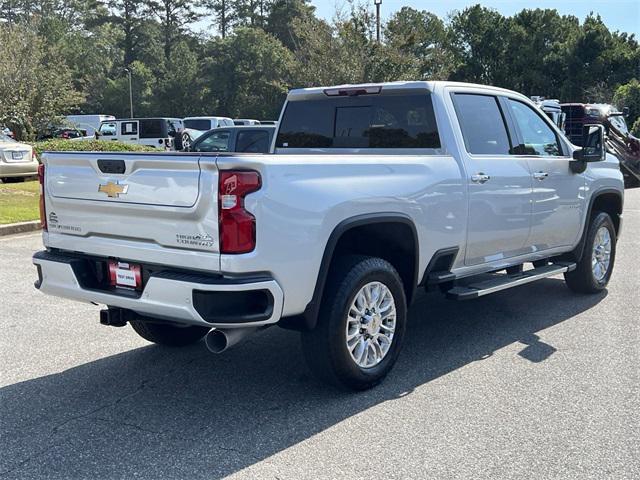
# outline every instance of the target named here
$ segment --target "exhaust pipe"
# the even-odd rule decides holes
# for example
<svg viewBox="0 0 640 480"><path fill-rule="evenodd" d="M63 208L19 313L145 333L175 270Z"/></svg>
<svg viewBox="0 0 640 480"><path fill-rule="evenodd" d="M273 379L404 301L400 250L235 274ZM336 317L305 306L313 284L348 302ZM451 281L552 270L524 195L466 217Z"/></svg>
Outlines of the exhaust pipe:
<svg viewBox="0 0 640 480"><path fill-rule="evenodd" d="M220 354L243 340L250 335L257 332L261 327L247 327L245 328L217 329L213 329L205 336L205 344L209 351L216 354Z"/></svg>

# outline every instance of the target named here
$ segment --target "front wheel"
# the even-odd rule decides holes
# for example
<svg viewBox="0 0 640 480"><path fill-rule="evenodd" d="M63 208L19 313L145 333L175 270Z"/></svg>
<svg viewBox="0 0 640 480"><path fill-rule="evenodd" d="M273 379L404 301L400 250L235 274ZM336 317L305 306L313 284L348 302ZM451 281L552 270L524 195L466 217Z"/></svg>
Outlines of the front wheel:
<svg viewBox="0 0 640 480"><path fill-rule="evenodd" d="M130 323L135 332L143 338L153 343L173 347L180 347L189 345L197 342L209 332L210 328L195 326L180 327L172 325L136 320L131 320Z"/></svg>
<svg viewBox="0 0 640 480"><path fill-rule="evenodd" d="M315 375L333 385L354 390L363 390L375 386L389 373L396 361L402 346L406 327L407 306L402 282L394 267L384 259L358 256L349 256L336 260L340 263L334 268L328 280L326 292L323 296L318 322L315 329L302 334L303 349L308 365Z"/></svg>
<svg viewBox="0 0 640 480"><path fill-rule="evenodd" d="M596 293L606 288L613 270L616 250L616 231L611 217L606 212L597 212L591 219L582 255L578 262L575 270L564 274L566 283L571 290L581 293Z"/></svg>

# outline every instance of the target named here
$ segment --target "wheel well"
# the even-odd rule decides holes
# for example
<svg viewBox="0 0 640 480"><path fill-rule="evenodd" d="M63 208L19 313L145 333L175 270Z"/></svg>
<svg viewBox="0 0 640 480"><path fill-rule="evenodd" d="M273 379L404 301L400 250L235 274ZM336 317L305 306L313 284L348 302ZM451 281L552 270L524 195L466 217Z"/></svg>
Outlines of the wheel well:
<svg viewBox="0 0 640 480"><path fill-rule="evenodd" d="M416 234L414 229L408 222L394 221L385 221L362 225L351 228L343 233L338 240L334 250L331 263L332 265L345 255L356 254L382 258L392 264L399 274L403 283L408 304L413 296L417 281L416 274L416 264L418 251Z"/></svg>
<svg viewBox="0 0 640 480"><path fill-rule="evenodd" d="M609 214L614 224L617 233L619 232L620 222L620 216L622 212L622 198L619 194L610 192L612 193L604 193L597 196L593 203L591 212L605 212Z"/></svg>

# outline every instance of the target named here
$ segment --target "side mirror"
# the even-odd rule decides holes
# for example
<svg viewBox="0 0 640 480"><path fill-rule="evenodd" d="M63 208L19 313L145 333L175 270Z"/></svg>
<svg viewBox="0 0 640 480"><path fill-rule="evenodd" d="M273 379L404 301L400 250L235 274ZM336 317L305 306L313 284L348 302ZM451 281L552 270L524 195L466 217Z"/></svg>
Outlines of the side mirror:
<svg viewBox="0 0 640 480"><path fill-rule="evenodd" d="M627 118L629 115L630 111L629 107L624 107L622 111L623 115L623 117Z"/></svg>
<svg viewBox="0 0 640 480"><path fill-rule="evenodd" d="M605 132L603 125L584 125L582 132L582 148L573 152L573 159L585 163L588 162L604 161L606 157Z"/></svg>

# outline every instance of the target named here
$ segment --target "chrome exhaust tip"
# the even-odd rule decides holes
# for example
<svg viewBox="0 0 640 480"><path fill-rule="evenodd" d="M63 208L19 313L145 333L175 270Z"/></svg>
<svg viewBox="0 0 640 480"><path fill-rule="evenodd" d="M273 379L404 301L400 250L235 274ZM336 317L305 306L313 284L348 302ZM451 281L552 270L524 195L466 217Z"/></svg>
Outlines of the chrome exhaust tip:
<svg viewBox="0 0 640 480"><path fill-rule="evenodd" d="M213 329L205 336L205 344L208 350L213 353L219 354L227 350L233 346L239 343L247 337L259 330L259 327L249 327L245 328L217 329Z"/></svg>

